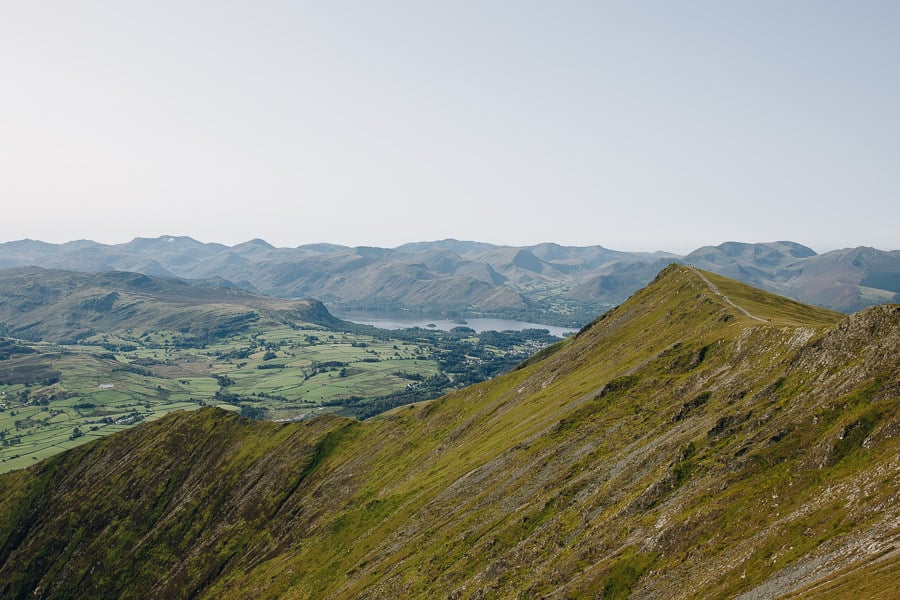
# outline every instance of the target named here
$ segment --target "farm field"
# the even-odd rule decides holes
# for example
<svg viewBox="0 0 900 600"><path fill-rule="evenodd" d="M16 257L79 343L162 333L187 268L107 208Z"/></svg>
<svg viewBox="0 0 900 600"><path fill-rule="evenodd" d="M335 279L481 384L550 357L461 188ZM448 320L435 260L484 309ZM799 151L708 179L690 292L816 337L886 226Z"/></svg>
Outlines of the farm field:
<svg viewBox="0 0 900 600"><path fill-rule="evenodd" d="M179 331L143 331L125 330L94 335L71 345L3 339L5 351L0 358L0 472L22 468L85 442L179 410L194 410L204 406L218 406L259 420L294 421L332 412L363 418L397 405L432 398L457 387L485 379L502 372L555 340L544 331L508 332L436 332L416 329L390 332L350 324L348 332L297 322L282 326L237 333L204 345L192 344Z"/></svg>

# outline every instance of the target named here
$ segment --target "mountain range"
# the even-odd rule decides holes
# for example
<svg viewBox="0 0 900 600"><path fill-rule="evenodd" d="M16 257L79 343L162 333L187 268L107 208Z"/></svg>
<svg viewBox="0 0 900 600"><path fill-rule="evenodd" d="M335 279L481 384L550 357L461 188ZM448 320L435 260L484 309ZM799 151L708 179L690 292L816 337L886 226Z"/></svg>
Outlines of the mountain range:
<svg viewBox="0 0 900 600"><path fill-rule="evenodd" d="M180 412L74 448L26 469L0 475L0 596L7 598L528 598L860 598L895 598L900 567L900 305L874 306L849 316L802 304L690 266L668 265L642 289L565 340L545 349L509 373L434 400L408 405L362 422L332 415L298 423L253 422L219 409Z"/></svg>
<svg viewBox="0 0 900 600"><path fill-rule="evenodd" d="M0 268L28 266L94 272L115 270L182 278L285 298L317 298L333 309L408 309L432 315L485 315L511 317L551 324L581 326L602 310L618 304L647 283L666 265L676 262L697 266L795 299L847 313L872 305L900 300L900 252L861 247L818 254L808 247L792 242L752 243L727 242L718 246L700 248L684 256L664 252L644 253L614 251L601 246L575 247L546 243L523 248L453 240L406 244L393 249L319 244L279 249L259 239L232 246L200 242L187 237L164 236L156 239L138 238L125 244L106 245L84 240L58 244L27 240L0 244Z"/></svg>

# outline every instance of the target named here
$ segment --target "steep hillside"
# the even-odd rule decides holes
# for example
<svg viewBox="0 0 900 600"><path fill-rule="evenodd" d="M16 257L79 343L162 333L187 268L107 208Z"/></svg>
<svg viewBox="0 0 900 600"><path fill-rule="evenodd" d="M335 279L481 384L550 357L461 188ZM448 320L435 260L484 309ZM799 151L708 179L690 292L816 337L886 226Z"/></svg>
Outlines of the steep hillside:
<svg viewBox="0 0 900 600"><path fill-rule="evenodd" d="M843 598L865 588L870 597L891 598L900 577L900 363L900 306L879 306L848 317L807 306L684 266L669 266L646 288L566 341L544 351L513 372L431 402L405 407L364 423L331 416L297 424L253 423L214 409L172 416L67 452L30 469L0 476L0 596L12 598L125 597L215 598L570 597L708 598L789 594Z"/></svg>
<svg viewBox="0 0 900 600"><path fill-rule="evenodd" d="M29 267L0 270L0 334L26 339L58 342L80 339L97 333L131 328L141 331L173 330L213 338L238 331L251 324L264 322L279 323L298 321L336 326L340 321L331 316L320 302L312 300L281 300L264 297L240 290L191 284L179 279L154 277L130 272L78 273Z"/></svg>

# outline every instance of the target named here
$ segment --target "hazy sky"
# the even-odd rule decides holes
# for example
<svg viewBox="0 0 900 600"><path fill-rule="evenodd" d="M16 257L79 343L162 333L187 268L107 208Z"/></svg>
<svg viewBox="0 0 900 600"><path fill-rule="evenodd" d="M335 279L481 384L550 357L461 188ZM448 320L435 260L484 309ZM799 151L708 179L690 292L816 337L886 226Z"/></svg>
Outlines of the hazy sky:
<svg viewBox="0 0 900 600"><path fill-rule="evenodd" d="M684 251L725 241L796 240L819 251L857 245L900 249L900 1L638 1L377 1L38 1L0 0L0 241L30 238L58 242L84 238L108 243L172 234L231 244L258 237L283 247L315 242L386 246L451 237L515 245L550 241L624 249Z"/></svg>

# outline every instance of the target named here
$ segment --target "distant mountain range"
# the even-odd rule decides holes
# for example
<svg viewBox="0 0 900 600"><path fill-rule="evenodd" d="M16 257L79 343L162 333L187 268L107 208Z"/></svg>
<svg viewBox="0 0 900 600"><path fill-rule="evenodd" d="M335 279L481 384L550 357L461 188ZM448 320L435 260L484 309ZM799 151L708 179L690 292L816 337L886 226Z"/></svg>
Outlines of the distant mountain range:
<svg viewBox="0 0 900 600"><path fill-rule="evenodd" d="M408 309L435 315L487 315L520 318L551 324L581 325L606 308L619 304L649 281L666 265L682 261L800 301L850 313L870 305L900 300L900 252L861 247L819 254L796 242L748 243L730 242L698 249L685 256L662 252L648 253L615 251L601 246L573 247L547 243L522 248L456 240L413 243L391 249L318 244L279 249L259 239L232 246L200 242L188 237L165 236L157 238L137 238L125 244L107 245L85 240L56 244L27 240L0 244L0 268L31 266L89 272L122 271L182 278L219 286L238 288L282 298L318 298L335 309Z"/></svg>

